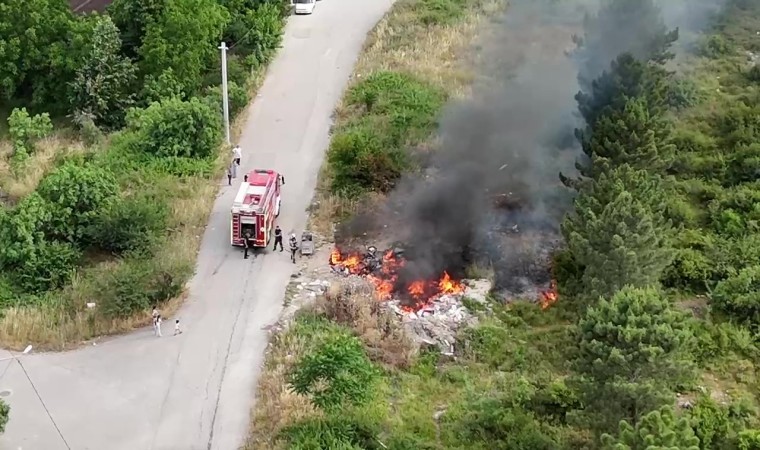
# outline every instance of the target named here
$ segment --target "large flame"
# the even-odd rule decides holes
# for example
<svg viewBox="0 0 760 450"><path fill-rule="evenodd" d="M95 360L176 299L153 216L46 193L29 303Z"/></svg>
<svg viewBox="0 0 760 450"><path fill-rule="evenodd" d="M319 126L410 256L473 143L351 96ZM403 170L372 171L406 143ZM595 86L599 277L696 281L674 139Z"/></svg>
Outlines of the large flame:
<svg viewBox="0 0 760 450"><path fill-rule="evenodd" d="M463 283L453 279L446 271L437 279L427 280L415 280L402 287L397 286L398 270L404 266L405 261L401 258L397 257L393 250L386 251L382 257L382 264L379 269L372 272L365 264L364 258L358 253L343 254L339 249L333 249L330 256L330 264L344 272L363 276L373 284L377 298L381 300L389 300L401 289L401 293L414 301L416 307L404 307L405 310L414 311L424 307L434 300L443 295L460 294L465 290Z"/></svg>

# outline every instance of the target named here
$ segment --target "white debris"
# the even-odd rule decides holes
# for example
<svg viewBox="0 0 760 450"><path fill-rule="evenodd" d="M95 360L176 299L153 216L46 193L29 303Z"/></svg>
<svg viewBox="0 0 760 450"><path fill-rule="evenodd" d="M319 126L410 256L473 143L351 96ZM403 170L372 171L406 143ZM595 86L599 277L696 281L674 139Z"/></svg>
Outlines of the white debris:
<svg viewBox="0 0 760 450"><path fill-rule="evenodd" d="M87 304L86 302L86 307L90 309L96 307L96 303L94 302L88 302Z"/></svg>

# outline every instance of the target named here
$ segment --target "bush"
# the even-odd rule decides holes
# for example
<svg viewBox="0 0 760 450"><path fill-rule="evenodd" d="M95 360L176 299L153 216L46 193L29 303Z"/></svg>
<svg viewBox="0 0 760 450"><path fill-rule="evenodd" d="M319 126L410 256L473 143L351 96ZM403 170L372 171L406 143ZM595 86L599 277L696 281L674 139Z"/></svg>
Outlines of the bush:
<svg viewBox="0 0 760 450"><path fill-rule="evenodd" d="M333 417L313 419L292 425L282 430L280 438L288 443L288 450L320 450L324 449L337 450L378 450L382 448L378 443L376 436L378 435L379 429L376 425L364 420L346 417L344 413L339 417Z"/></svg>
<svg viewBox="0 0 760 450"><path fill-rule="evenodd" d="M247 63L252 69L256 69L269 61L281 43L284 27L284 19L289 11L289 1L270 1L260 2L253 8L227 6L231 13L235 10L237 14L233 14L233 18L226 31L225 35L235 42L235 51L247 56ZM225 0L231 4L236 0Z"/></svg>
<svg viewBox="0 0 760 450"><path fill-rule="evenodd" d="M132 257L125 260L116 270L106 272L96 280L95 288L103 304L103 311L109 317L128 317L137 312L148 310L153 305L160 304L177 296L182 292L186 278L192 271L192 267L182 265L175 267L166 267L151 259Z"/></svg>
<svg viewBox="0 0 760 450"><path fill-rule="evenodd" d="M0 399L0 433L3 433L9 419L10 409L9 405L4 401Z"/></svg>
<svg viewBox="0 0 760 450"><path fill-rule="evenodd" d="M383 140L382 131L369 126L353 128L335 135L332 140L328 156L328 161L332 169L332 191L348 197L354 197L366 191L387 192L393 187L407 165L406 157L402 150L387 145Z"/></svg>
<svg viewBox="0 0 760 450"><path fill-rule="evenodd" d="M69 282L82 255L78 249L69 243L41 241L37 245L33 256L22 261L16 270L15 277L19 285L27 292L37 293L62 287Z"/></svg>
<svg viewBox="0 0 760 450"><path fill-rule="evenodd" d="M760 265L754 265L744 269L717 284L711 295L711 306L716 310L724 313L741 322L748 322L754 325L760 325Z"/></svg>
<svg viewBox="0 0 760 450"><path fill-rule="evenodd" d="M168 207L158 199L141 197L120 200L113 203L100 214L88 231L92 243L103 249L116 253L121 253L129 251L141 251L149 249L157 242L165 228L168 215Z"/></svg>
<svg viewBox="0 0 760 450"><path fill-rule="evenodd" d="M335 411L340 408L349 405L358 405L366 403L371 397L373 384L378 374L365 353L361 343L357 338L347 335L335 335L324 342L313 352L305 355L301 360L297 362L289 376L289 384L295 392L301 395L309 395L311 400L314 405L326 411Z"/></svg>
<svg viewBox="0 0 760 450"><path fill-rule="evenodd" d="M455 22L462 17L465 11L465 6L468 0L420 0L416 7L419 20L423 25L443 25Z"/></svg>
<svg viewBox="0 0 760 450"><path fill-rule="evenodd" d="M734 50L730 42L725 39L722 35L716 34L704 38L700 44L700 55L713 59L717 59L723 56L731 54Z"/></svg>
<svg viewBox="0 0 760 450"><path fill-rule="evenodd" d="M731 430L728 411L720 406L708 396L701 396L689 412L689 420L696 436L699 438L700 445L700 449L707 450L721 448L720 444L728 437Z"/></svg>
<svg viewBox="0 0 760 450"><path fill-rule="evenodd" d="M54 130L48 113L38 114L34 116L30 116L25 108L14 108L8 119L9 130L8 130L14 151L14 156L21 161L34 152L34 142L39 139L46 137Z"/></svg>
<svg viewBox="0 0 760 450"><path fill-rule="evenodd" d="M206 158L213 156L219 145L221 134L221 124L219 115L210 107L197 98L193 98L188 101L183 101L176 98L162 100L160 103L152 103L148 108L140 110L131 110L127 117L129 129L138 135L137 145L139 150L147 154L162 157L183 157Z"/></svg>
<svg viewBox="0 0 760 450"><path fill-rule="evenodd" d="M537 421L532 415L523 411L519 405L515 405L511 399L499 398L483 398L474 401L462 407L462 417L455 417L447 413L444 417L447 422L445 426L448 432L454 435L457 442L469 449L478 450L554 450L560 447L551 429Z"/></svg>
<svg viewBox="0 0 760 450"><path fill-rule="evenodd" d="M243 87L234 82L228 82L229 115L231 119L235 117L247 106L249 99L247 90ZM206 89L206 93L203 99L212 110L217 111L218 115L223 115L222 86L214 86Z"/></svg>
<svg viewBox="0 0 760 450"><path fill-rule="evenodd" d="M436 125L436 117L446 98L441 91L406 74L394 72L381 71L374 73L351 88L347 94L347 106L357 112L351 121L336 131L328 155L328 160L333 176L331 189L335 192L347 196L355 196L367 191L385 192L391 189L404 170L408 168L408 161L403 147L416 144L428 137Z"/></svg>
<svg viewBox="0 0 760 450"><path fill-rule="evenodd" d="M738 444L738 450L756 450L760 449L760 430L746 430L739 433Z"/></svg>
<svg viewBox="0 0 760 450"><path fill-rule="evenodd" d="M68 162L58 168L42 180L38 188L38 192L41 197L52 205L53 210L50 227L45 231L48 237L70 241L79 241L85 234L89 226L99 215L101 208L105 207L115 196L118 190L118 186L112 173L106 170L90 164L80 164L73 162Z"/></svg>

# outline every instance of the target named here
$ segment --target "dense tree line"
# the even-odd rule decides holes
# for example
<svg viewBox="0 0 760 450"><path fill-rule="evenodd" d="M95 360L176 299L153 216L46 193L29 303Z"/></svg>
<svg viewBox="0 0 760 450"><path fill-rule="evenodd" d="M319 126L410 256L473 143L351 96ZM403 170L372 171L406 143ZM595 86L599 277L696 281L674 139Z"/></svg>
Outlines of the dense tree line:
<svg viewBox="0 0 760 450"><path fill-rule="evenodd" d="M104 14L74 15L67 0L10 1L0 3L0 94L9 111L8 130L13 149L10 164L17 175L27 170L41 141L55 131L52 123L76 126L93 151L64 162L43 178L36 191L0 208L0 298L3 304L26 304L27 293L36 297L66 286L87 252L100 251L123 257L145 257L166 232L169 205L159 196L147 193L151 181L167 176L210 175L221 142L220 60L218 46L223 39L232 47L228 61L232 114L238 113L247 102L249 76L269 60L278 46L290 2L280 0L115 0ZM111 309L127 315L158 299L139 297L132 306ZM141 181L139 189L132 189L136 173ZM104 133L112 133L109 140L103 140Z"/></svg>

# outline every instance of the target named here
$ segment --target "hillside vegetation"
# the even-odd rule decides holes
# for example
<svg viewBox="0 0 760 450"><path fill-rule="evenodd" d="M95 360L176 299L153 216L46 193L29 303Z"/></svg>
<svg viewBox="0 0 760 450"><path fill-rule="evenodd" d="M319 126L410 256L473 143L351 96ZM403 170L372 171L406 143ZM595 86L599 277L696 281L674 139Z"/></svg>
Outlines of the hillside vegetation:
<svg viewBox="0 0 760 450"><path fill-rule="evenodd" d="M20 348L30 343L59 349L105 333L122 331L146 322L151 305L160 304L168 313L192 273L200 236L215 195L220 167L228 162L227 151L220 146L222 136L219 43L224 39L231 47L228 62L231 115L236 116L246 105L257 80L280 43L284 22L290 7L287 0L114 0L106 14L72 15L67 0L10 0L0 4L0 93L5 114L0 159L0 345Z"/></svg>
<svg viewBox="0 0 760 450"><path fill-rule="evenodd" d="M757 148L759 102L757 61L760 1L729 0L672 71L672 54L679 35L664 26L653 1L608 0L588 21L578 50L581 54L605 39L603 21L623 10L628 14L615 31L623 34L643 23L639 47L625 50L604 62L605 72L584 83L575 101L585 126L575 132L586 159L579 159L579 175L562 175L562 180L576 197L561 227L564 245L555 256L553 269L561 300L547 311L529 302L472 309L480 315L480 325L462 331L454 358L430 350L415 354L399 322L370 298L336 289L297 317L288 330L274 338L260 384L249 448L328 449L620 449L760 449L760 351L760 247ZM393 55L416 51L425 56L428 43L441 41L439 33L455 33L464 44L471 41L474 14L484 4L471 1L401 0L371 36L353 83L345 95L322 180L315 225L327 232L330 222L347 218L357 207L388 192L402 173L415 169L408 149L429 144L441 108L453 92L466 93L467 78L449 57L394 59ZM450 19L431 20L430 8Z"/></svg>

